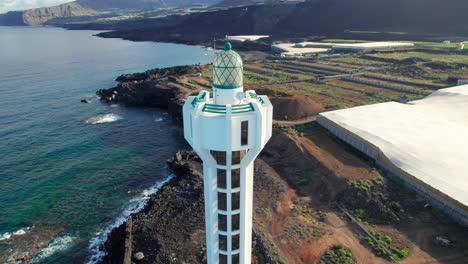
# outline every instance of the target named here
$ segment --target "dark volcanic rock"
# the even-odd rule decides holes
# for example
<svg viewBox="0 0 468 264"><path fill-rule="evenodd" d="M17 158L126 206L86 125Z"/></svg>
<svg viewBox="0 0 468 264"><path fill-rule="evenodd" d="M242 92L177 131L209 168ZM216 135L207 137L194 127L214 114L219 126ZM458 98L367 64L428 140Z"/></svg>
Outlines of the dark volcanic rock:
<svg viewBox="0 0 468 264"><path fill-rule="evenodd" d="M157 194L153 195L144 210L132 216L132 255L141 252L145 256L137 263L203 263L205 238L203 186L201 161L193 152L179 152L168 161L169 166L176 176L165 185ZM101 263L122 263L124 255L125 223L112 231L105 245L105 249L108 253Z"/></svg>
<svg viewBox="0 0 468 264"><path fill-rule="evenodd" d="M465 67L465 68L468 67L468 65L459 63L455 63L439 62L433 61L435 62L429 62L424 64L424 66L429 67L433 69L444 70L459 69Z"/></svg>
<svg viewBox="0 0 468 264"><path fill-rule="evenodd" d="M142 81L148 79L157 79L167 77L173 75L179 75L193 73L197 72L198 68L195 66L176 66L174 67L162 68L158 68L152 69L142 73L127 74L123 74L116 79L116 81L121 82L138 81Z"/></svg>
<svg viewBox="0 0 468 264"><path fill-rule="evenodd" d="M167 109L174 122L178 123L182 123L182 109L187 91L181 86L168 85L174 82L178 76L200 72L202 66L180 66L151 70L141 73L125 74L118 77L119 84L115 88L99 90L97 93L101 98L102 101L109 103L115 103L130 106L141 106L158 107Z"/></svg>

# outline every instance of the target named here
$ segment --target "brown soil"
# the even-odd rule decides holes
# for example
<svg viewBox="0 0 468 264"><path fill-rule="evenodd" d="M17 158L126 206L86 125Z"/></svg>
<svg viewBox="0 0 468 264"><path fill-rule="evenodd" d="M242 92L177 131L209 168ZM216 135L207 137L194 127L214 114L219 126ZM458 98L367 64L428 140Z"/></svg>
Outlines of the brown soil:
<svg viewBox="0 0 468 264"><path fill-rule="evenodd" d="M289 96L291 97L286 97L270 98L275 110L273 119L278 120L293 120L304 119L310 116L315 115L321 112L325 111L325 108L308 97L304 96Z"/></svg>
<svg viewBox="0 0 468 264"><path fill-rule="evenodd" d="M254 212L256 225L263 229L263 239L270 242L272 252L276 252L289 263L316 263L329 247L340 244L351 250L356 263L390 263L390 261L376 256L362 239L366 236L362 231L329 205L337 193L342 191L348 180L370 179L380 175L377 171L373 171L368 164L345 146L327 134L325 129L313 123L302 127L306 137L291 135L276 129L261 157L279 173L270 173L271 177L285 186L280 195L271 197L269 202L262 204L256 198L257 208L268 207L274 210L263 210ZM464 240L455 248L444 248L433 244L433 238L438 235L465 237L466 231L455 225L438 224L432 219L430 224L412 221L397 225L367 225L367 229L374 229L393 238L395 242L393 246L400 248L410 247L410 255L399 263L409 264L436 263L453 264L457 263L464 264L468 263L468 248ZM305 206L313 210L311 214L302 215L297 209ZM263 192L275 192L271 186L258 191L260 196L268 196ZM258 184L258 178L254 184Z"/></svg>
<svg viewBox="0 0 468 264"><path fill-rule="evenodd" d="M347 180L364 179L368 179L380 175L376 172L372 172L369 166L350 152L344 149L326 133L326 130L317 125L312 125L305 130L307 137L300 137L288 134L276 128L274 135L267 145L263 153L263 158L285 178L292 187L296 188L301 195L307 194L312 196L314 204L319 205L323 202L328 202L333 200L338 192L342 191L346 186Z"/></svg>

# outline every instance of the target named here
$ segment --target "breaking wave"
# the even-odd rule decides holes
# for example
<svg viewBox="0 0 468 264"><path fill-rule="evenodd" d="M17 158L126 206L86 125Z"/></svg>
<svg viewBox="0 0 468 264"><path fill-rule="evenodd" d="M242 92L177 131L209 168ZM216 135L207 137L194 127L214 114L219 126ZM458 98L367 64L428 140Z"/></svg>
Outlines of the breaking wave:
<svg viewBox="0 0 468 264"><path fill-rule="evenodd" d="M86 120L86 124L93 124L108 123L117 121L122 119L124 118L116 114L101 114L103 115L98 115L91 117Z"/></svg>
<svg viewBox="0 0 468 264"><path fill-rule="evenodd" d="M100 245L106 241L109 235L113 228L117 227L124 223L131 215L140 211L145 207L151 195L157 192L160 188L175 176L171 174L163 181L154 185L149 188L145 190L138 196L130 200L130 204L123 211L112 223L105 227L102 231L97 233L95 237L90 240L89 248L91 255L87 263L85 264L94 264L100 261L107 253L99 249Z"/></svg>
<svg viewBox="0 0 468 264"><path fill-rule="evenodd" d="M54 239L48 246L41 250L39 254L35 257L34 257L30 263L40 263L40 261L56 253L57 252L65 250L72 245L72 243L74 239L74 237L68 236L59 236Z"/></svg>
<svg viewBox="0 0 468 264"><path fill-rule="evenodd" d="M8 240L9 239L13 236L17 236L26 234L29 230L32 227L27 227L18 230L12 233L4 233L4 234L0 236L0 241L4 240Z"/></svg>

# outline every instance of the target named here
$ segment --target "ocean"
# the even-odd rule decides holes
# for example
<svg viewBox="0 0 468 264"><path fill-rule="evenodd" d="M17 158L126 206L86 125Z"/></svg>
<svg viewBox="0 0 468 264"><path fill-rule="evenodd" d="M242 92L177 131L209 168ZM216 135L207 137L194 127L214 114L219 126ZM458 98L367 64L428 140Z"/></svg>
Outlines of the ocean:
<svg viewBox="0 0 468 264"><path fill-rule="evenodd" d="M151 68L212 62L213 52L202 47L163 43L133 42L117 39L104 39L93 36L97 31L69 31L57 28L37 27L24 28L0 27L0 261L19 259L28 252L39 251L38 256L25 263L91 263L100 256L99 245L106 238L106 232L132 212L141 208L148 195L156 190L169 176L165 161L181 148L187 148L182 139L179 129L172 126L169 116L162 109L123 107L101 103L95 94L96 90L115 87L115 78L121 74L143 71ZM91 100L90 104L80 103L82 99Z"/></svg>

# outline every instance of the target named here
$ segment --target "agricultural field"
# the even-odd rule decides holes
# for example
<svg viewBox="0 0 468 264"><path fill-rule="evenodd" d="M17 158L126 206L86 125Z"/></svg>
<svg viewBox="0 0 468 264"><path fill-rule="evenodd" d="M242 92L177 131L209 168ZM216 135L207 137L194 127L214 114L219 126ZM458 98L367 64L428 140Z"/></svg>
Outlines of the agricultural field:
<svg viewBox="0 0 468 264"><path fill-rule="evenodd" d="M458 54L431 53L426 52L414 51L409 52L401 52L387 53L373 54L370 56L381 58L385 58L401 60L411 58L418 58L426 60L443 62L452 63L461 63L468 64L468 55Z"/></svg>
<svg viewBox="0 0 468 264"><path fill-rule="evenodd" d="M339 57L316 59L268 59L261 62L244 65L244 84L246 89L267 89L287 95L307 96L326 109L339 109L357 106L391 101L404 102L420 99L439 89L452 86L456 84L447 80L449 76L468 76L468 69L462 66L468 63L468 55L444 52L439 54L433 50L423 51L422 50L405 52L400 51L380 53L350 54ZM206 79L208 84L212 79L212 73L210 67L205 67L201 75ZM189 85L197 84L198 81L188 81Z"/></svg>

